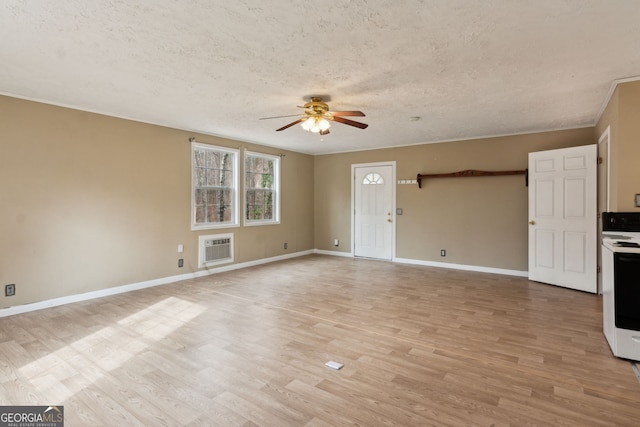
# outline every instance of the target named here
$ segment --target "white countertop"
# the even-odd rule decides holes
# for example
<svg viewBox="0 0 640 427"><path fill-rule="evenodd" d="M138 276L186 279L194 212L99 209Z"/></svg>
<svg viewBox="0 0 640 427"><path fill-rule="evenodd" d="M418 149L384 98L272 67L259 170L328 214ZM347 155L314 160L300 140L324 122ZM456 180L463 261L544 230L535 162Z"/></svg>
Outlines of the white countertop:
<svg viewBox="0 0 640 427"><path fill-rule="evenodd" d="M640 248L632 247L627 247L621 246L616 243L619 241L640 243L640 232L636 233L624 233L608 232L604 232L602 242L603 246L614 252L635 253L640 254Z"/></svg>

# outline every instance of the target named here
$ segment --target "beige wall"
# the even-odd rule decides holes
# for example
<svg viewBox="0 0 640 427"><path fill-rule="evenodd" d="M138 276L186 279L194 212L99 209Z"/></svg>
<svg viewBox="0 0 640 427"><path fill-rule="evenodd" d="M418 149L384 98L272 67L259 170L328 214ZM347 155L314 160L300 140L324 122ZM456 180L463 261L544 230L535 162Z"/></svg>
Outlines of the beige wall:
<svg viewBox="0 0 640 427"><path fill-rule="evenodd" d="M510 176L427 179L420 190L416 185L396 185L397 207L404 210L403 215L396 218L396 256L402 258L525 271L527 270L527 191L524 176ZM419 174L455 172L468 169L489 170L512 170L527 169L528 152L547 150L594 143L594 128L572 130L397 148L318 156L315 157L315 244L318 249L351 252L350 210L351 206L351 164L396 160L397 179L414 179ZM341 239L340 248L332 247L333 239ZM448 250L445 258L440 257L440 249Z"/></svg>
<svg viewBox="0 0 640 427"><path fill-rule="evenodd" d="M608 153L604 151L605 149L599 147L599 156L606 160L608 158L604 164L599 167L599 184L598 188L599 192L600 211L615 210L613 207L617 205L617 197L618 179L615 173L618 169L617 158L617 152L618 148L617 143L619 133L618 118L619 92L617 88L612 95L602 115L595 128L595 136L598 141L609 126L609 142ZM608 175L605 179L603 176L603 171ZM607 202L607 196L609 199L609 207L606 206ZM607 195L601 194L606 191Z"/></svg>
<svg viewBox="0 0 640 427"><path fill-rule="evenodd" d="M14 297L0 296L0 308L197 271L197 242L199 234L216 234L215 230L190 232L190 145L187 138L194 136L201 142L237 148L241 146L254 151L272 154L285 153L282 163L282 220L280 225L224 229L235 233L236 262L244 262L313 249L313 157L265 147L32 102L0 96L0 286L15 282L17 291ZM186 267L178 269L176 260L182 256ZM184 254L177 254L178 243L185 246ZM283 242L288 242L288 250L283 249Z"/></svg>
<svg viewBox="0 0 640 427"><path fill-rule="evenodd" d="M640 211L634 204L635 194L640 194L640 81L621 85L619 101L619 136L616 142L617 146L617 166L616 170L617 180L617 198L616 211Z"/></svg>
<svg viewBox="0 0 640 427"><path fill-rule="evenodd" d="M596 133L599 137L609 126L610 130L610 157L609 161L610 171L609 195L610 199L610 210L619 212L630 211L640 211L634 204L635 194L640 194L640 168L639 163L640 153L640 81L618 84L605 110L596 127Z"/></svg>

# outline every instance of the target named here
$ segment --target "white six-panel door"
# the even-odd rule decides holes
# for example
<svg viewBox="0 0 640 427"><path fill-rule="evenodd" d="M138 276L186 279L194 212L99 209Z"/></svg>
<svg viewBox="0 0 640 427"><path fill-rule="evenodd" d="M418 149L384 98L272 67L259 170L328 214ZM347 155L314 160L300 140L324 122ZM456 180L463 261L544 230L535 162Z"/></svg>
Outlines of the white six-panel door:
<svg viewBox="0 0 640 427"><path fill-rule="evenodd" d="M541 152L529 153L529 279L593 293L597 292L597 145L589 145Z"/></svg>
<svg viewBox="0 0 640 427"><path fill-rule="evenodd" d="M393 225L394 218L393 205L393 167L389 165L354 167L354 251L354 256L391 260L393 255Z"/></svg>

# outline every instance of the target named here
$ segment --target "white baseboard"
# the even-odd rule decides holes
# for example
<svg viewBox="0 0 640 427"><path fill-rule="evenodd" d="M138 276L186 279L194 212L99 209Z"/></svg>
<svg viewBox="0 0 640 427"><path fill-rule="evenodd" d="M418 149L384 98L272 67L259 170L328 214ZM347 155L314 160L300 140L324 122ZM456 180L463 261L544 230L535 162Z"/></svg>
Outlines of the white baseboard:
<svg viewBox="0 0 640 427"><path fill-rule="evenodd" d="M85 293L72 295L16 306L0 309L0 318L62 305L94 299L133 291L147 288L210 275L282 260L313 254L314 250L305 251L252 261L213 268L200 270L195 272L161 278L125 285L103 289Z"/></svg>
<svg viewBox="0 0 640 427"><path fill-rule="evenodd" d="M479 266L437 262L402 258L395 258L391 261L393 262L416 265L444 268L454 269L487 273L524 277L528 277L528 271L513 270ZM313 253L325 255L347 257L354 257L353 252L342 252L316 249Z"/></svg>
<svg viewBox="0 0 640 427"><path fill-rule="evenodd" d="M315 254L328 255L332 256L349 257L351 258L354 257L353 253L349 252L345 252L335 251L325 250L315 249L314 252Z"/></svg>
<svg viewBox="0 0 640 427"><path fill-rule="evenodd" d="M427 266L443 268L489 273L523 277L528 277L528 271L513 270L479 266L448 263L429 261L401 258L395 258L393 262L408 264Z"/></svg>
<svg viewBox="0 0 640 427"><path fill-rule="evenodd" d="M312 254L316 254L345 257L353 257L354 253L314 249L252 261L213 268L200 270L195 272L161 278L120 286L79 294L50 299L43 301L0 309L0 318L62 305L94 299L172 283L176 282L249 267ZM394 258L393 262L417 265L463 270L524 277L528 277L528 271L510 270L486 267L400 258Z"/></svg>

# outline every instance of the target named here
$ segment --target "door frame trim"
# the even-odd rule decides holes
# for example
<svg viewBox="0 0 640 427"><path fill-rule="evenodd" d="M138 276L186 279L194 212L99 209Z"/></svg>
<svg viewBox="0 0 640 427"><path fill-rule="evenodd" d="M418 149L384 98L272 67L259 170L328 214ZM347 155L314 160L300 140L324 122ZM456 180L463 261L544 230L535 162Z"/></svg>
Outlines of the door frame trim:
<svg viewBox="0 0 640 427"><path fill-rule="evenodd" d="M609 212L611 208L610 195L610 185L611 181L610 164L611 140L611 133L610 126L606 126L608 127L603 131L598 140L598 149L600 145L606 142L607 146L606 163L607 172L606 179L606 189L607 193L606 198L606 207L602 207L604 212ZM598 189L600 188L598 185Z"/></svg>
<svg viewBox="0 0 640 427"><path fill-rule="evenodd" d="M391 262L396 261L396 180L396 161L384 161L380 162L351 164L351 204L350 211L351 243L350 248L352 257L355 257L355 169L363 167L391 166L392 170L391 194L392 202L392 219L393 223L391 233L391 242L392 246L391 251Z"/></svg>
<svg viewBox="0 0 640 427"><path fill-rule="evenodd" d="M597 206L598 210L597 231L597 237L598 241L597 246L597 293L601 295L603 293L602 272L602 261L603 255L601 241L602 243L602 227L601 212L610 212L611 208L610 194L611 195L610 187L611 183L610 161L611 145L611 128L609 124L599 137L597 146L598 156L600 156L602 144L606 144L606 160L605 164L606 170L606 176L603 175L600 167L597 167L597 176L596 180L597 190ZM606 192L606 206L600 206L601 190ZM601 185L602 179L606 180L606 185ZM598 166L600 164L598 159Z"/></svg>

